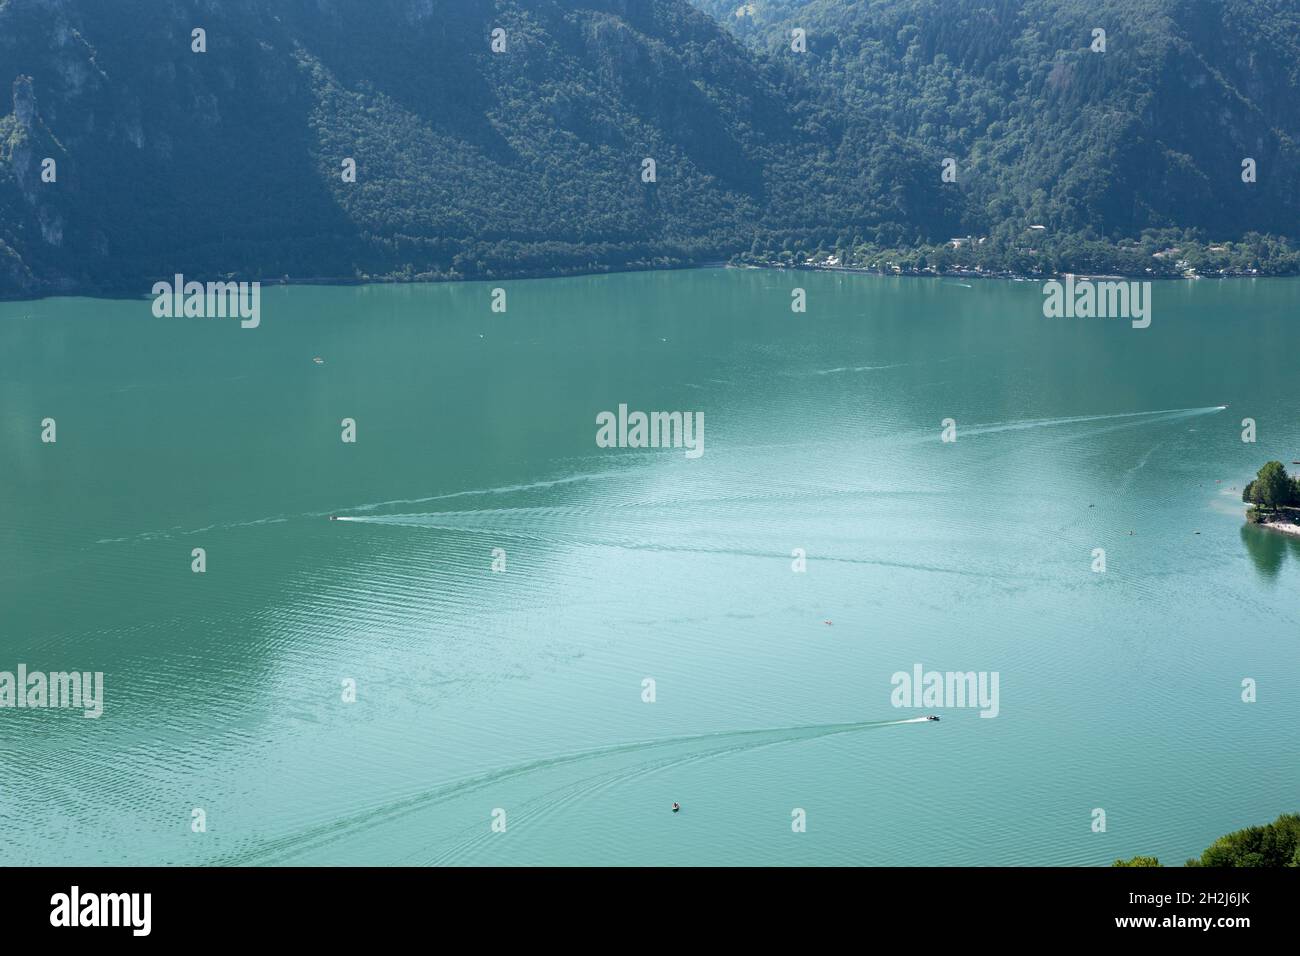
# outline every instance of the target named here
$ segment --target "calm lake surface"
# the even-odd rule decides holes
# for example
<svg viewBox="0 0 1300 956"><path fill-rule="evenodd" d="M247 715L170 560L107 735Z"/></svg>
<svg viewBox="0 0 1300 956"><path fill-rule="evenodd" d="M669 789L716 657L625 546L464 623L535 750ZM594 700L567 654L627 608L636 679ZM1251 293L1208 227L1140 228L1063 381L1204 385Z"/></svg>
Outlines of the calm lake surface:
<svg viewBox="0 0 1300 956"><path fill-rule="evenodd" d="M236 320L154 319L148 301L65 299L0 304L0 669L104 671L104 716L92 721L76 710L0 710L0 862L7 864L1103 864L1142 852L1178 865L1224 833L1300 809L1300 540L1244 526L1240 488L1265 460L1300 458L1300 283L1280 280L1156 283L1150 329L1119 320L1043 318L1041 285L719 269L506 283L508 312L491 312L491 284L264 288L260 329L242 330ZM595 416L618 408L705 412L705 453L596 447ZM924 669L999 673L1000 708L893 708L891 674ZM793 287L807 289L808 313L791 314ZM1256 419L1258 443L1241 442L1243 417ZM356 419L357 443L341 442L341 419ZM57 420L57 443L40 442L45 417ZM1243 679L1258 681L1258 702L1242 703ZM939 441L944 418L957 421L957 442ZM206 573L191 572L192 549L206 549ZM793 809L807 811L807 833L791 832ZM1092 832L1093 808L1105 809L1106 833ZM195 807L206 812L206 833L191 832ZM491 830L494 809L506 810L506 833ZM934 711L943 722L899 723Z"/></svg>

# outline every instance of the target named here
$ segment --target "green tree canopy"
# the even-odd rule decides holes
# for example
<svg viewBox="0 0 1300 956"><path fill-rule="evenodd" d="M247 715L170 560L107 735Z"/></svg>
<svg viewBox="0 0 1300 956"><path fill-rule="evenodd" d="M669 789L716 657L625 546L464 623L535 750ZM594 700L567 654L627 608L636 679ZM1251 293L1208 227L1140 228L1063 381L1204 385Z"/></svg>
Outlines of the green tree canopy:
<svg viewBox="0 0 1300 956"><path fill-rule="evenodd" d="M1282 814L1275 822L1262 826L1250 827L1221 837L1203 852L1199 860L1188 860L1188 866L1220 867L1300 867L1300 814Z"/></svg>
<svg viewBox="0 0 1300 956"><path fill-rule="evenodd" d="M1249 494L1248 501L1259 507L1276 508L1292 503L1294 487L1281 461L1269 461L1258 471L1256 479L1248 485L1243 495Z"/></svg>

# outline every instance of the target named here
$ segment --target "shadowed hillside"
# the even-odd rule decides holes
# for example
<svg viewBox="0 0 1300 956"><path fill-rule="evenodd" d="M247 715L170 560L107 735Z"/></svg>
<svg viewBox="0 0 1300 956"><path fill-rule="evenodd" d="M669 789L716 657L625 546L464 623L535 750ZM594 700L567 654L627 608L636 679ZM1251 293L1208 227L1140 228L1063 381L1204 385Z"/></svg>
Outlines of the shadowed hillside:
<svg viewBox="0 0 1300 956"><path fill-rule="evenodd" d="M1300 212L1296 187L1300 13L1265 0L875 0L762 0L745 6L684 0L208 0L0 0L0 132L0 296L66 291L146 292L152 282L177 272L204 278L484 278L689 264L738 256L799 262L819 250L929 248L931 270L952 265L940 245L953 235L988 234L987 267L1037 272L1065 267L1176 270L1151 256L1171 238L1147 236L1141 249L1121 246L1146 230L1192 230L1194 238L1238 241L1219 253L1228 265L1289 271L1300 257L1267 235L1294 235ZM808 30L807 53L789 51L789 28ZM1258 161L1259 182L1241 182L1241 159ZM1094 26L1107 29L1107 52L1089 50ZM940 183L940 163L956 159L957 182ZM492 30L504 30L505 52L490 49ZM194 29L205 30L206 52L192 51ZM655 160L655 182L642 181L644 159ZM346 158L356 160L356 182L343 179Z"/></svg>
<svg viewBox="0 0 1300 956"><path fill-rule="evenodd" d="M903 150L844 155L841 131L830 114L794 108L812 97L792 91L782 68L762 61L683 0L508 0L495 4L406 0L183 3L12 0L0 6L0 77L14 95L14 112L0 120L0 277L8 290L119 289L131 291L172 272L270 277L481 276L676 264L728 255L766 228L795 236L830 224L957 220L934 190L918 188L921 157ZM506 52L493 54L488 39L496 26L506 30ZM191 30L206 29L207 52L191 52ZM57 181L41 182L40 162L57 159ZM642 159L656 160L656 183L641 182ZM341 163L355 158L357 182L344 183Z"/></svg>

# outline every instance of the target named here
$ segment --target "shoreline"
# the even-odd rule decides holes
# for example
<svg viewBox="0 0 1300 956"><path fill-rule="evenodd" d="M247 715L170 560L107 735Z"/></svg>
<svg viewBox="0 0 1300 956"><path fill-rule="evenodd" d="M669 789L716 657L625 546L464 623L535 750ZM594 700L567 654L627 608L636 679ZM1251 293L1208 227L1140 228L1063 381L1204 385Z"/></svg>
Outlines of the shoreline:
<svg viewBox="0 0 1300 956"><path fill-rule="evenodd" d="M928 278L932 279L951 278L988 280L1044 282L1073 276L1077 279L1140 281L1177 281L1277 278L1300 278L1300 276L1265 276L1246 272L1205 275L1132 274L1120 273L1084 272L1021 273L1007 272L975 272L959 270L934 271L913 269L896 271L884 271L870 268L795 264L790 265L726 264L727 268L785 271L805 271L876 276L883 278Z"/></svg>
<svg viewBox="0 0 1300 956"><path fill-rule="evenodd" d="M891 271L865 268L800 264L754 264L717 260L679 266L613 267L480 278L463 276L433 277L351 277L255 278L221 277L212 281L234 281L257 282L264 288L276 286L325 286L416 285L421 284L513 282L623 274L672 272L711 269L778 271L798 271L867 276L880 278L945 279L1028 282L1046 282L1072 275L1078 278L1101 280L1146 281L1170 281L1262 279L1300 279L1300 275L1263 275L1247 273L1188 275L1061 272L1034 274L975 272L956 270L935 271L914 269ZM56 298L84 298L114 300L150 300L150 293L133 293L109 287L101 289L52 290L33 295L10 295L0 291L0 302L33 302Z"/></svg>
<svg viewBox="0 0 1300 956"><path fill-rule="evenodd" d="M1262 522L1256 523L1250 522L1258 527L1271 529L1283 534L1300 535L1300 525L1289 522Z"/></svg>

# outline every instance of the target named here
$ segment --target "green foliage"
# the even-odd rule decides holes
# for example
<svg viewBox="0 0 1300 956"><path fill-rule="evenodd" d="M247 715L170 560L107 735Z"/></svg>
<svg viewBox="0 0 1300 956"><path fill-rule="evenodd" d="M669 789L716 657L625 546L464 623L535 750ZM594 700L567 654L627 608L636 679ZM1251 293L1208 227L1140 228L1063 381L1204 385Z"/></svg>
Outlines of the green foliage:
<svg viewBox="0 0 1300 956"><path fill-rule="evenodd" d="M1243 493L1243 499L1259 508L1270 510L1291 505L1296 501L1296 486L1288 475L1284 465L1278 461L1269 461L1259 470L1255 479L1249 483Z"/></svg>
<svg viewBox="0 0 1300 956"><path fill-rule="evenodd" d="M1221 837L1203 852L1199 860L1189 860L1187 865L1209 867L1300 867L1300 814L1282 814L1274 823L1252 827Z"/></svg>
<svg viewBox="0 0 1300 956"><path fill-rule="evenodd" d="M1281 814L1275 822L1260 826L1250 827L1221 837L1203 852L1200 858L1187 860L1185 866L1221 867L1300 867L1300 814ZM1116 859L1112 867L1155 867L1161 865L1156 857L1136 856L1127 860Z"/></svg>
<svg viewBox="0 0 1300 956"><path fill-rule="evenodd" d="M1300 273L1300 195L1279 172L1300 162L1292 132L1300 127L1300 13L1258 0L1123 0L924 0L807 0L701 1L722 23L678 0L498 0L494 4L227 0L204 11L208 53L190 52L191 14L183 3L13 0L0 6L0 84L14 83L14 112L0 116L0 296L65 290L143 293L162 276L273 278L485 278L671 266L721 260L802 265L836 254L840 265L889 271L1043 274L1061 271L1159 276ZM1106 54L1087 51L1091 27L1104 20L1112 37ZM788 26L808 28L808 53L789 51ZM41 157L58 158L58 184L39 183ZM487 39L493 26L507 29L508 53L492 54ZM1240 183L1241 156L1259 161L1259 183ZM958 159L958 182L938 182L943 158ZM657 183L640 181L642 158L656 159ZM357 182L341 180L344 157L356 159Z"/></svg>
<svg viewBox="0 0 1300 956"><path fill-rule="evenodd" d="M1285 174L1269 180L1264 172L1294 169L1300 153L1294 134L1300 115L1300 9L1259 0L895 0L849 3L839 0L757 0L750 16L736 17L733 0L694 1L840 106L847 127L916 142L929 156L957 158L966 231L1010 239L1031 224L1046 224L1048 235L1088 240L1135 238L1147 229L1196 228L1221 239L1237 239L1253 232L1295 236L1300 199ZM1195 265L1214 272L1232 258L1232 251L1198 253ZM788 32L796 26L807 30L808 53L791 53ZM1259 181L1247 184L1241 178L1243 157L1256 159ZM1108 31L1105 53L1091 50L1092 30L1101 25ZM1276 81L1260 83L1265 63Z"/></svg>

